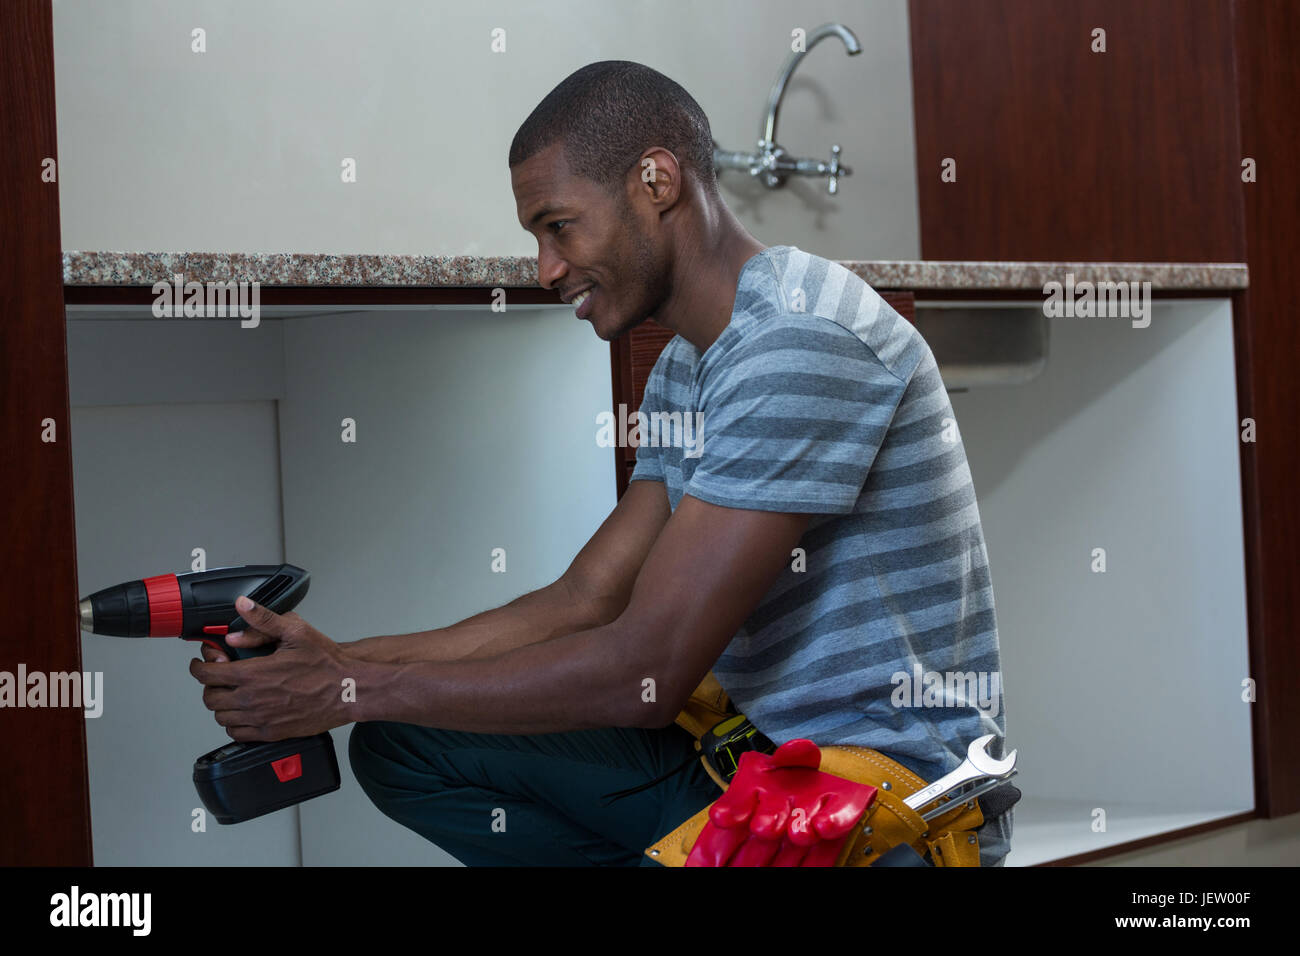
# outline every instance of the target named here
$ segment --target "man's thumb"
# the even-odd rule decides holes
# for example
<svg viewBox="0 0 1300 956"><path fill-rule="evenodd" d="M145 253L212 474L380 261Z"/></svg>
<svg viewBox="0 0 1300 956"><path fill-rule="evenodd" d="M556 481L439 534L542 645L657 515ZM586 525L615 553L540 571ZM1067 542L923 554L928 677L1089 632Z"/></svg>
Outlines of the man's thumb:
<svg viewBox="0 0 1300 956"><path fill-rule="evenodd" d="M281 617L268 609L257 604L247 597L241 595L236 599L235 607L245 622L252 628L273 636L282 636L284 632L283 623Z"/></svg>

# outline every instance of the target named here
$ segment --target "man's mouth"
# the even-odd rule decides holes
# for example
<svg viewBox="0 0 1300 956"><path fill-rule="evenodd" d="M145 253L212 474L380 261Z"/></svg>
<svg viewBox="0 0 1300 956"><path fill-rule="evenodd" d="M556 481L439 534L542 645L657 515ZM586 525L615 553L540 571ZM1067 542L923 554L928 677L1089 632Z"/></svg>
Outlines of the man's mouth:
<svg viewBox="0 0 1300 956"><path fill-rule="evenodd" d="M585 319L589 317L591 309L591 301L594 291L594 286L576 296L571 302L575 307L575 313L578 318Z"/></svg>

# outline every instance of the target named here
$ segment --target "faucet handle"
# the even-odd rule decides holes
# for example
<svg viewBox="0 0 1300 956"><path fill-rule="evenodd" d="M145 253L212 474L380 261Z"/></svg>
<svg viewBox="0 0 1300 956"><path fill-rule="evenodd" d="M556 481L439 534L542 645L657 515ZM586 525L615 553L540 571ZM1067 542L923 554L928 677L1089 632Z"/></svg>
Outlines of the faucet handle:
<svg viewBox="0 0 1300 956"><path fill-rule="evenodd" d="M839 175L851 175L851 169L841 165L840 160L841 146L834 143L831 147L831 159L827 168L828 174L828 192L832 195L837 193Z"/></svg>

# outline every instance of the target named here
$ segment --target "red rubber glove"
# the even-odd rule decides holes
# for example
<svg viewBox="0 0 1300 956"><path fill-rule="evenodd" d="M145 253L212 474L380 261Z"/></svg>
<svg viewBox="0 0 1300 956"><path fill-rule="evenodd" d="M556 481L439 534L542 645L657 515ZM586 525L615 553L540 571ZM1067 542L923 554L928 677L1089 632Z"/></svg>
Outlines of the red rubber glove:
<svg viewBox="0 0 1300 956"><path fill-rule="evenodd" d="M737 771L725 793L710 808L709 819L690 851L684 866L834 866L846 838L874 798L877 788L819 771L821 750L809 740L797 739L783 744L770 756L751 751L741 754Z"/></svg>

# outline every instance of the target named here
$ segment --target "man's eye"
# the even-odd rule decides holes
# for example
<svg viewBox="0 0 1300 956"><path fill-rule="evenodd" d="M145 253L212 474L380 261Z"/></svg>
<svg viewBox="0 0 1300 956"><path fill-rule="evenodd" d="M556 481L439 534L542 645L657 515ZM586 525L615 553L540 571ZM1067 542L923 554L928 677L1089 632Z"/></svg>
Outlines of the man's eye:
<svg viewBox="0 0 1300 956"><path fill-rule="evenodd" d="M559 225L569 222L566 220L557 220L549 224L552 229L557 232L561 230L557 227L561 226Z"/></svg>

